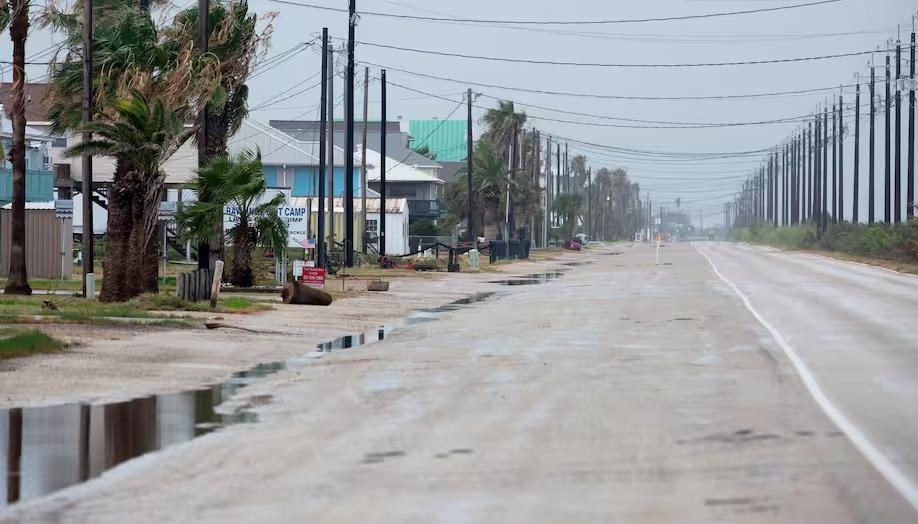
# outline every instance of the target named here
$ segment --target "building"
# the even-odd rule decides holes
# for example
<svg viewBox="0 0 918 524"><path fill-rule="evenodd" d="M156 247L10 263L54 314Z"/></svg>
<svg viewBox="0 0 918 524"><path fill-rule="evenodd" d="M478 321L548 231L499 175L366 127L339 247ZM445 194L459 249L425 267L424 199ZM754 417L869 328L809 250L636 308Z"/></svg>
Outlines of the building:
<svg viewBox="0 0 918 524"><path fill-rule="evenodd" d="M385 128L387 151L387 156L426 173L439 178L439 174L443 167L440 163L414 151L415 146L412 135L402 131L400 122L389 122L384 125L380 122L366 122L367 141L367 148L376 151L381 151L381 137ZM297 139L305 141L318 141L320 135L319 131L320 121L294 121L272 120L268 124L274 128ZM359 156L363 140L364 122L355 122L355 151ZM336 122L333 139L336 145L343 146L345 142L344 122Z"/></svg>
<svg viewBox="0 0 918 524"><path fill-rule="evenodd" d="M467 167L468 145L468 120L434 120L409 120L409 134L414 138L413 147L417 149L426 146L433 157L442 167L437 176L447 183L454 183L464 177L464 171Z"/></svg>
<svg viewBox="0 0 918 524"><path fill-rule="evenodd" d="M234 155L246 149L251 150L258 149L261 153L263 168L269 187L290 190L291 197L309 197L318 195L319 151L319 141L300 140L266 125L247 119L228 143L228 151ZM344 197L344 149L335 146L333 189L336 197ZM361 173L359 156L355 154L355 166L352 172L355 196L361 196L360 186Z"/></svg>
<svg viewBox="0 0 918 524"><path fill-rule="evenodd" d="M406 198L412 221L427 219L438 219L442 214L440 202L443 195L444 182L435 176L403 163L387 155L386 166L386 197ZM367 148L367 178L369 188L379 194L381 188L380 153Z"/></svg>
<svg viewBox="0 0 918 524"><path fill-rule="evenodd" d="M52 169L51 152L51 139L41 130L27 125L25 130L26 146L26 201L31 202L46 202L54 200L54 173ZM4 106L0 105L0 154L2 158L0 162L0 206L12 201L12 164L6 159L12 143L12 123L6 113Z"/></svg>

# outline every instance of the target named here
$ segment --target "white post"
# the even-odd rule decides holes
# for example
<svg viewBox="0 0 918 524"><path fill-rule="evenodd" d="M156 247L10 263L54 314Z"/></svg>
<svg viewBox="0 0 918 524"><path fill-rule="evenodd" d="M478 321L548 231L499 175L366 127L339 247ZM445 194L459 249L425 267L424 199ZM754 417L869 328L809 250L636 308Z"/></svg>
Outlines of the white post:
<svg viewBox="0 0 918 524"><path fill-rule="evenodd" d="M223 261L218 260L216 263L214 273L213 280L211 286L211 293L210 306L213 310L216 308L219 296L221 282L224 265Z"/></svg>
<svg viewBox="0 0 918 524"><path fill-rule="evenodd" d="M86 293L86 299L95 299L95 288L94 273L84 273ZM85 257L84 259L84 269L85 267Z"/></svg>
<svg viewBox="0 0 918 524"><path fill-rule="evenodd" d="M660 250L661 242L659 238L659 236L656 241L656 265L660 265Z"/></svg>
<svg viewBox="0 0 918 524"><path fill-rule="evenodd" d="M60 222L60 246L61 266L60 277L62 281L66 278L66 266L68 258L66 252L66 248L65 219L61 217Z"/></svg>
<svg viewBox="0 0 918 524"><path fill-rule="evenodd" d="M163 234L163 248L162 255L163 265L162 282L165 283L166 279L168 255L167 230L167 224L165 221L161 221L161 226Z"/></svg>

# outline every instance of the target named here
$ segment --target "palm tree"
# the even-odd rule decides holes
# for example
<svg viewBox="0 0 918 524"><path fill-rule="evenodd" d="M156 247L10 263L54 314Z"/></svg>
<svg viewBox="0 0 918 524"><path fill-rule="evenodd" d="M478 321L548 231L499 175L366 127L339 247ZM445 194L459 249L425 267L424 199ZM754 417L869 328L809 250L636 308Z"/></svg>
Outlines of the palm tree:
<svg viewBox="0 0 918 524"><path fill-rule="evenodd" d="M489 140L495 145L501 159L506 159L511 145L517 143L517 136L526 121L526 113L516 113L513 102L499 100L497 108L489 109L480 120L487 128L481 140ZM507 168L516 168L508 161Z"/></svg>
<svg viewBox="0 0 918 524"><path fill-rule="evenodd" d="M249 12L247 0L234 0L227 3L211 2L208 17L208 53L219 60L219 83L207 105L205 131L195 137L200 153L200 158L209 159L226 154L228 138L237 132L248 113L248 88L246 83L254 63L267 47L272 30L273 13L262 19L263 28L260 32L256 30L257 15ZM195 6L184 10L175 17L173 25L165 31L169 47L176 53L180 52L191 42L197 41L199 10ZM209 267L212 262L223 257L223 224L220 220L212 242L199 244L199 267Z"/></svg>
<svg viewBox="0 0 918 524"><path fill-rule="evenodd" d="M473 175L472 179L476 214L475 223L480 229L474 233L479 234L487 227L492 235L496 231L495 226L503 221L503 215L500 210L505 197L507 183L516 184L509 177L509 172L505 166L494 145L489 140L480 140L475 146L473 153ZM468 191L467 185L464 181L452 185L448 190L446 196L449 212L457 216L463 216L467 213ZM459 173L465 173L461 169Z"/></svg>
<svg viewBox="0 0 918 524"><path fill-rule="evenodd" d="M268 186L262 171L260 152L244 151L235 156L220 155L211 160L207 166L198 170L192 187L200 194L208 196L208 200L200 200L184 207L179 216L179 225L186 239L199 242L215 242L216 230L215 225L223 222L224 208L232 208L236 214L236 225L226 232L233 247L233 257L229 277L230 282L240 287L250 287L255 284L252 268L252 252L257 245L279 254L286 249L288 232L286 223L278 217L278 207L284 204L285 197L281 192L264 201Z"/></svg>
<svg viewBox="0 0 918 524"><path fill-rule="evenodd" d="M568 239L572 238L579 220L582 214L583 202L583 196L575 193L565 193L557 196L553 204L554 211L564 218L562 229L563 238Z"/></svg>
<svg viewBox="0 0 918 524"><path fill-rule="evenodd" d="M114 110L116 114L82 126L80 130L95 134L93 139L68 148L66 154L71 157L86 154L97 156L110 156L116 158L116 171L108 202L108 252L103 264L103 284L100 300L108 302L126 301L146 291L157 290L157 252L155 238L159 206L165 190L165 174L160 167L185 142L194 134L195 128L186 127L180 118L159 99L152 100L136 90L130 98L121 100Z"/></svg>
<svg viewBox="0 0 918 524"><path fill-rule="evenodd" d="M25 146L25 100L24 96L25 80L25 48L29 27L29 0L12 0L0 7L0 30L9 26L11 39L13 46L13 77L11 114L12 128L12 141L8 159L12 165L12 191L11 242L8 284L5 289L5 294L29 295L33 292L28 281L26 258L25 207L26 193L25 183L26 171Z"/></svg>

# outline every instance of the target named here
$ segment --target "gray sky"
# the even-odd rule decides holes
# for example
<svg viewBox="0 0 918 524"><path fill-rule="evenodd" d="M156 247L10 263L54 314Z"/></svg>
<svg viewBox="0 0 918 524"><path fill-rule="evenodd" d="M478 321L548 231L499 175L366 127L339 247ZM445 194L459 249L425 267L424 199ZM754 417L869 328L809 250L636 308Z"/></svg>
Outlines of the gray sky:
<svg viewBox="0 0 918 524"><path fill-rule="evenodd" d="M636 63L686 63L755 60L843 53L882 48L901 23L906 42L917 3L907 0L844 0L838 3L777 12L698 20L609 25L540 27L536 30L403 20L363 16L357 31L357 40L399 46L468 54L564 61ZM358 45L357 58L390 67L478 82L556 91L649 96L683 96L753 93L820 88L852 83L856 72L867 74L869 57L862 56L811 62L727 67L637 69L512 64L432 56ZM589 114L653 120L705 122L755 121L798 116L813 112L832 92L741 100L689 101L602 100L528 93L472 86L476 92L517 101L529 115L608 124L612 121L557 113L525 107L526 103ZM460 3L437 0L358 0L358 9L410 14L477 18L571 20L672 16L793 4L797 0L656 0L649 2L570 0L566 2L469 0ZM699 162L635 158L616 153L587 152L592 169L622 167L657 201L673 206L672 200L681 196L686 210L709 213L711 223L721 221L723 196L740 188L742 175L760 165L760 157L732 158ZM657 151L726 152L768 148L785 140L798 123L703 129L627 129L531 120L532 124L545 132L604 145ZM346 37L347 15L261 0L251 0L253 11L277 11L270 55L311 39L326 25L334 37ZM320 68L319 55L313 48L250 81L252 107L314 75ZM456 107L456 103L426 97L389 86L389 117L409 119L446 118ZM319 92L316 88L253 113L256 120L316 117ZM392 82L459 101L466 86L389 71L388 78ZM50 37L36 30L32 34L27 55L46 48ZM371 84L370 118L378 117L379 87ZM302 0L307 3L346 9L347 0ZM853 141L846 151L849 179ZM10 56L9 42L5 38L0 53ZM479 98L477 105L495 105L493 99ZM29 70L33 77L43 74L41 66ZM362 92L355 98L358 114L362 105ZM805 35L868 32L822 37ZM862 120L864 144L866 157L866 120ZM884 134L878 130L878 157ZM853 92L846 92L846 103L853 103ZM571 144L571 155L585 151ZM882 66L885 55L877 54L877 64ZM316 77L294 90L313 85ZM192 3L187 0L175 0L179 6ZM462 107L452 117L463 118ZM878 176L884 169L878 158Z"/></svg>

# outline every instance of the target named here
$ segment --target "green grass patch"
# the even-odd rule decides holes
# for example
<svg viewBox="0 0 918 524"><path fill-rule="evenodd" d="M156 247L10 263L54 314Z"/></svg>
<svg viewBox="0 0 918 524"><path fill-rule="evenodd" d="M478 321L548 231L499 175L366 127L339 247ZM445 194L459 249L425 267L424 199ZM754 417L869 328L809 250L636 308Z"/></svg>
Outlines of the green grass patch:
<svg viewBox="0 0 918 524"><path fill-rule="evenodd" d="M0 330L0 359L4 359L27 356L40 353L48 353L61 350L65 347L64 343L35 329L18 329L6 328Z"/></svg>
<svg viewBox="0 0 918 524"><path fill-rule="evenodd" d="M824 234L818 236L814 225L775 228L768 225L759 225L734 231L734 240L756 243L763 243L787 249L809 249L827 251L857 257L865 257L909 264L918 264L918 221L913 220L905 224L876 224L872 225L844 223L830 225Z"/></svg>

